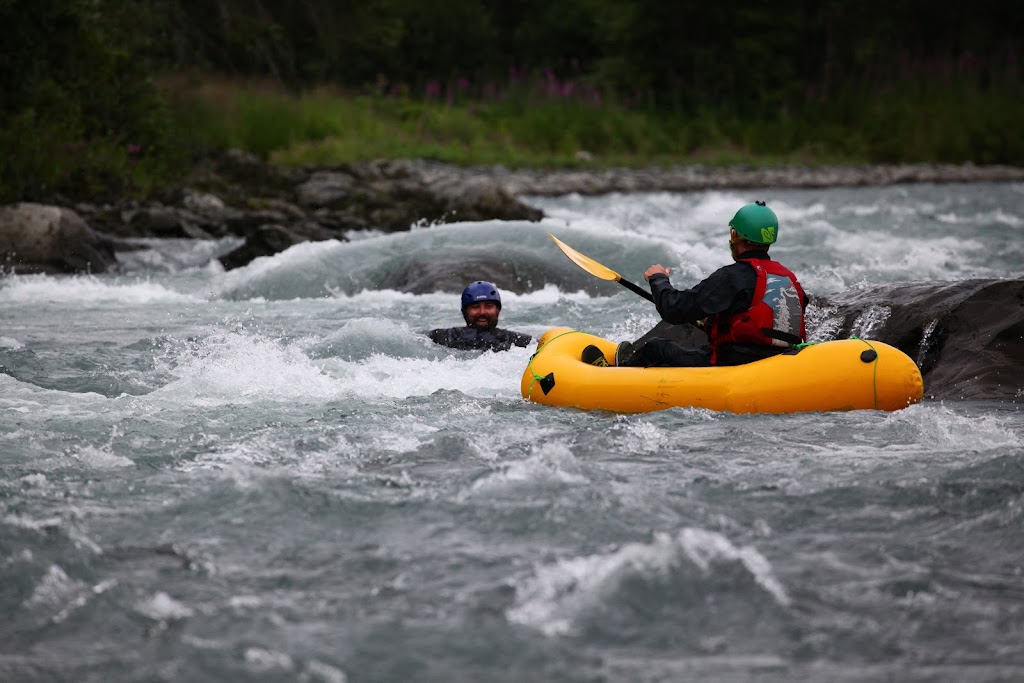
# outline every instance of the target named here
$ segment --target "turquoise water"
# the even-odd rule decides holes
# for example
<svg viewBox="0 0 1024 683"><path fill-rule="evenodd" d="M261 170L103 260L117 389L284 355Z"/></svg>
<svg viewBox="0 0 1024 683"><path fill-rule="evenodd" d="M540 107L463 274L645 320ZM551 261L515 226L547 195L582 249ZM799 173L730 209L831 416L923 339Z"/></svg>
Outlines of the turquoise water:
<svg viewBox="0 0 1024 683"><path fill-rule="evenodd" d="M1024 678L1024 595L1020 543L1024 498L1024 422L1018 403L928 401L896 413L734 415L684 409L629 417L544 407L522 401L518 383L533 348L500 353L452 352L429 343L422 331L458 323L458 292L393 286L460 261L468 269L497 259L519 280L503 292L502 325L537 336L552 325L575 327L614 339L636 338L658 321L651 305L615 284L595 280L571 264L550 242L549 232L636 282L654 261L672 267L677 287L694 283L728 259L723 225L748 192L529 198L550 216L541 223L465 223L304 245L227 274L211 260L234 242L152 241L148 250L123 254L123 273L96 277L9 276L0 280L0 642L0 681L677 681L681 680L1008 681ZM796 271L810 294L829 295L872 283L1024 277L1024 185L998 184L760 192L784 221L775 255Z"/></svg>

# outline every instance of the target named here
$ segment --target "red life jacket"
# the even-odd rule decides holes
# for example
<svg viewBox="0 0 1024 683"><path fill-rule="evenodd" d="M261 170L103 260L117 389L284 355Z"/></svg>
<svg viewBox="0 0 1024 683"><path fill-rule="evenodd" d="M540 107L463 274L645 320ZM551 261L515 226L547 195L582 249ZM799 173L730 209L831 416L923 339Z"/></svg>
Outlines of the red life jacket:
<svg viewBox="0 0 1024 683"><path fill-rule="evenodd" d="M742 344L789 347L806 340L804 313L806 296L795 275L788 269L776 261L752 258L739 260L750 264L754 268L757 278L751 308L741 313L723 313L713 316L707 326L709 342L712 352L711 363L716 364L718 351L722 344L737 343Z"/></svg>

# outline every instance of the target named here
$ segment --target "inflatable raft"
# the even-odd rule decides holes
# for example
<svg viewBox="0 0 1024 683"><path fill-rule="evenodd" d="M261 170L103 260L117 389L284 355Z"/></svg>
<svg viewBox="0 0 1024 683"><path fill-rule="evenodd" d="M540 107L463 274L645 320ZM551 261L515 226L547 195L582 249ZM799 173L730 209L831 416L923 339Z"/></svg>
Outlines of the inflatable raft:
<svg viewBox="0 0 1024 683"><path fill-rule="evenodd" d="M521 379L522 396L542 404L629 413L649 412L674 407L692 407L739 413L783 413L869 409L895 411L918 402L923 394L923 379L915 362L899 349L881 342L853 339L830 341L807 345L774 357L739 366L700 368L669 368L597 367L580 361L582 350L590 343L600 348L608 359L613 359L617 343L568 328L552 328L543 335Z"/></svg>

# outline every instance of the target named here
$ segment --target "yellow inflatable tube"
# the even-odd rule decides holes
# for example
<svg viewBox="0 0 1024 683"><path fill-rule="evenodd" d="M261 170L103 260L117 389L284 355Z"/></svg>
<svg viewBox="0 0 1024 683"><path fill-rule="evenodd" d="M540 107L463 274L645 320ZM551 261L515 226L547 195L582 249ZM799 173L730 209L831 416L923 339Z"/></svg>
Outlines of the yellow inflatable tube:
<svg viewBox="0 0 1024 683"><path fill-rule="evenodd" d="M853 339L830 341L805 346L798 351L739 366L700 368L666 368L598 367L581 362L582 349L593 343L610 359L614 358L615 342L566 328L552 328L543 335L521 379L522 397L542 404L629 413L649 412L674 407L692 407L739 413L783 413L869 409L895 411L918 402L923 394L923 379L914 361L900 350L882 342Z"/></svg>

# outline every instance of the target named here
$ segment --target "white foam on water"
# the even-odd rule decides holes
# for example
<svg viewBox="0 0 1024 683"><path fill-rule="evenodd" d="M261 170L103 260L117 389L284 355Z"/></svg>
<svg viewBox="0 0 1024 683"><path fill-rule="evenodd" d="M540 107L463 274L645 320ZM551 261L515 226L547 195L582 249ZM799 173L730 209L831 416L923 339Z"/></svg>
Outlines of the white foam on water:
<svg viewBox="0 0 1024 683"><path fill-rule="evenodd" d="M225 472L225 478L233 482L239 489L250 490L259 486L258 480L263 476L258 470L262 468L271 469L292 464L283 461L283 453L291 453L291 448L276 442L268 432L264 431L252 436L243 437L242 441L226 444L211 451L199 454L193 459L179 463L178 470L185 472L206 471Z"/></svg>
<svg viewBox="0 0 1024 683"><path fill-rule="evenodd" d="M679 533L677 540L688 558L705 572L711 571L713 564L723 561L729 562L734 561L740 562L751 574L759 586L772 596L779 605L787 606L791 603L788 595L781 583L774 576L771 565L765 557L752 546L736 547L726 538L720 534L696 528L685 528Z"/></svg>
<svg viewBox="0 0 1024 683"><path fill-rule="evenodd" d="M212 274L225 273L224 267L216 257L229 252L244 243L244 238L232 236L212 240L204 239L161 238L141 238L129 240L130 243L146 248L129 251L117 251L116 256L120 267L129 272L134 271L168 273L174 273L190 269L202 269Z"/></svg>
<svg viewBox="0 0 1024 683"><path fill-rule="evenodd" d="M557 304L564 301L583 302L592 301L593 297L581 290L563 292L559 287L553 284L545 284L543 288L529 292L519 293L502 291L501 295L503 303L503 310L510 302L514 306L545 306ZM504 327L503 320L498 326ZM447 297L451 300L451 295L448 293Z"/></svg>
<svg viewBox="0 0 1024 683"><path fill-rule="evenodd" d="M980 241L953 236L925 237L909 235L904 231L890 229L853 231L841 229L822 219L815 227L834 255L834 262L843 264L842 276L847 287L863 277L871 281L953 280L965 275L952 264L964 264L964 256L986 249Z"/></svg>
<svg viewBox="0 0 1024 683"><path fill-rule="evenodd" d="M254 400L324 399L338 396L344 389L336 380L326 374L297 346L243 332L232 332L208 337L194 346L180 351L171 361L169 372L176 376L175 380L152 393L151 397L174 397L182 399L189 405L212 405L227 402L250 402Z"/></svg>
<svg viewBox="0 0 1024 683"><path fill-rule="evenodd" d="M309 660L305 665L300 681L321 681L324 683L348 683L348 678L344 671L336 667L317 660Z"/></svg>
<svg viewBox="0 0 1024 683"><path fill-rule="evenodd" d="M379 437L377 444L381 451L389 451L396 454L411 453L416 451L421 446L421 441L419 438L403 434L387 434Z"/></svg>
<svg viewBox="0 0 1024 683"><path fill-rule="evenodd" d="M12 350L18 350L24 348L23 344L17 340L9 337L0 337L0 348Z"/></svg>
<svg viewBox="0 0 1024 683"><path fill-rule="evenodd" d="M721 534L700 529L684 528L674 536L666 533L656 533L650 543L629 543L610 553L561 560L556 563L535 567L533 576L518 584L516 604L505 612L510 621L535 628L549 636L566 634L572 631L575 619L592 605L607 602L625 580L633 576L663 577L678 569L683 558L706 574L713 571L715 563L736 562L744 566L753 578L779 605L786 606L791 602L783 587L774 576L769 562L753 547L737 548Z"/></svg>
<svg viewBox="0 0 1024 683"><path fill-rule="evenodd" d="M1008 427L999 413L972 416L959 413L943 403L925 402L897 411L885 414L881 429L886 438L886 449L894 451L910 451L923 453L978 454L1000 452L1021 447L1019 437L1012 427Z"/></svg>
<svg viewBox="0 0 1024 683"><path fill-rule="evenodd" d="M971 211L930 202L928 188L908 190L864 191L874 202L863 202L857 189L841 193L831 205L819 201L811 191L794 190L712 191L707 192L634 194L579 198L542 198L537 202L553 220L558 220L573 231L625 245L656 242L673 257L661 263L673 270L673 283L678 287L688 287L730 261L725 244L725 227L738 207L756 198L766 200L781 219L780 241L773 249L773 256L793 268L809 291L825 294L841 291L861 281L880 282L951 280L975 277L1006 277L1011 258L992 262L980 237L966 237L963 232L998 225L1016 228L1024 223L1024 217L1000 207ZM635 281L647 265L627 264L609 255L604 247L601 253L583 252Z"/></svg>
<svg viewBox="0 0 1024 683"><path fill-rule="evenodd" d="M638 237L674 244L682 240L705 239L715 235L721 240L725 228L737 209L751 199L733 192L710 191L701 193L658 192L629 194L613 193L597 197L582 198L578 196L567 202L559 198L543 198L534 200L543 207L548 220L611 239Z"/></svg>
<svg viewBox="0 0 1024 683"><path fill-rule="evenodd" d="M936 219L942 223L958 225L998 224L1016 228L1024 227L1024 217L1010 214L999 207L993 210L967 215L951 212L937 214Z"/></svg>
<svg viewBox="0 0 1024 683"><path fill-rule="evenodd" d="M49 481L45 474L41 473L33 473L19 478L19 481L27 487L44 487L48 485Z"/></svg>
<svg viewBox="0 0 1024 683"><path fill-rule="evenodd" d="M590 481L581 471L580 464L567 445L555 442L536 447L531 455L524 459L515 461L500 467L498 471L484 476L472 483L465 495L472 496L480 494L490 495L495 493L512 491L542 485L585 485Z"/></svg>
<svg viewBox="0 0 1024 683"><path fill-rule="evenodd" d="M416 355L423 349L427 348L433 343L418 331L410 329L409 324L404 321L390 319L377 315L372 317L360 317L345 321L324 336L320 336L298 340L296 344L311 353L316 357L335 357L350 360L354 358L364 358L375 353L382 353L396 355Z"/></svg>
<svg viewBox="0 0 1024 683"><path fill-rule="evenodd" d="M535 346L501 352L475 351L455 351L433 344L429 339L405 325L384 319L359 319L344 324L327 338L273 339L246 330L221 333L168 351L160 360L159 372L174 377L168 384L138 399L147 403L172 401L187 406L206 406L264 400L316 402L352 397L370 400L391 400L430 395L446 389L477 397L519 399L519 380ZM358 349L357 357L346 357L350 349Z"/></svg>
<svg viewBox="0 0 1024 683"><path fill-rule="evenodd" d="M148 280L131 280L124 278L108 279L90 275L68 276L28 275L16 275L6 278L0 289L0 303L13 304L63 305L70 304L93 305L117 303L134 305L173 302L200 302L206 300L177 292L162 285Z"/></svg>
<svg viewBox="0 0 1024 683"><path fill-rule="evenodd" d="M672 440L672 436L669 431L651 422L645 421L630 421L623 425L620 430L613 434L612 442L617 450L627 453L660 453Z"/></svg>
<svg viewBox="0 0 1024 683"><path fill-rule="evenodd" d="M283 652L256 647L250 647L244 651L244 661L250 670L261 673L269 673L275 671L293 671L296 666L291 656Z"/></svg>
<svg viewBox="0 0 1024 683"><path fill-rule="evenodd" d="M334 359L325 362L324 366L339 383L347 394L365 398L379 397L396 399L430 395L441 390L457 391L475 397L519 397L519 380L532 352L531 347L524 348L515 347L507 352L454 352L439 359L408 357L397 357L381 354L374 354L358 362L345 362Z"/></svg>
<svg viewBox="0 0 1024 683"><path fill-rule="evenodd" d="M256 300L269 297L273 294L273 298L313 298L330 296L332 279L339 268L339 258L351 245L333 239L331 240L302 242L276 254L258 257L243 267L227 271L220 280L217 289L217 297Z"/></svg>
<svg viewBox="0 0 1024 683"><path fill-rule="evenodd" d="M368 320L384 321L381 315L392 315L392 309L399 309L402 316L425 309L443 311L445 316L429 327L454 327L463 324L460 315L460 292L440 291L417 294L389 289L363 289L357 292L349 294L342 291L332 291L331 297L340 303L351 304L370 313ZM556 285L550 283L537 290L521 293L505 290L500 291L504 309L498 325L503 328L514 327L518 330L518 326L511 325L507 321L528 307L549 307L567 301L581 303L592 301L596 298L581 290L563 291ZM350 325L355 321L347 321L345 325Z"/></svg>
<svg viewBox="0 0 1024 683"><path fill-rule="evenodd" d="M30 597L23 603L25 607L50 624L62 623L75 611L83 607L96 595L104 593L117 583L112 580L98 583L94 586L70 576L58 564L52 564L36 585Z"/></svg>
<svg viewBox="0 0 1024 683"><path fill-rule="evenodd" d="M136 604L135 608L136 612L154 621L163 622L176 621L190 617L194 615L194 610L183 603L173 598L164 592L160 591Z"/></svg>
<svg viewBox="0 0 1024 683"><path fill-rule="evenodd" d="M72 599L84 589L86 584L79 580L71 578L59 565L53 564L48 569L35 586L31 595L24 603L26 607L33 608L43 606L57 607Z"/></svg>
<svg viewBox="0 0 1024 683"><path fill-rule="evenodd" d="M363 289L357 292L350 294L332 289L332 298L339 300L337 301L358 303L362 306L381 306L392 307L396 305L412 305L435 304L439 306L451 306L453 299L453 294L449 292L441 292L422 294L416 294L389 289Z"/></svg>
<svg viewBox="0 0 1024 683"><path fill-rule="evenodd" d="M50 418L67 418L91 415L96 408L110 400L101 394L90 392L77 393L39 387L30 383L21 381L0 372L0 411L9 411L26 415L38 415Z"/></svg>
<svg viewBox="0 0 1024 683"><path fill-rule="evenodd" d="M88 445L75 447L70 451L70 456L88 467L101 470L134 467L135 463L131 459L113 453L109 446L99 447Z"/></svg>
<svg viewBox="0 0 1024 683"><path fill-rule="evenodd" d="M277 271L300 269L308 269L329 259L331 255L345 248L345 243L333 239L321 241L309 241L296 244L281 252L268 256L257 257L245 266L228 271L224 278L224 285L230 288L253 280L257 280Z"/></svg>

